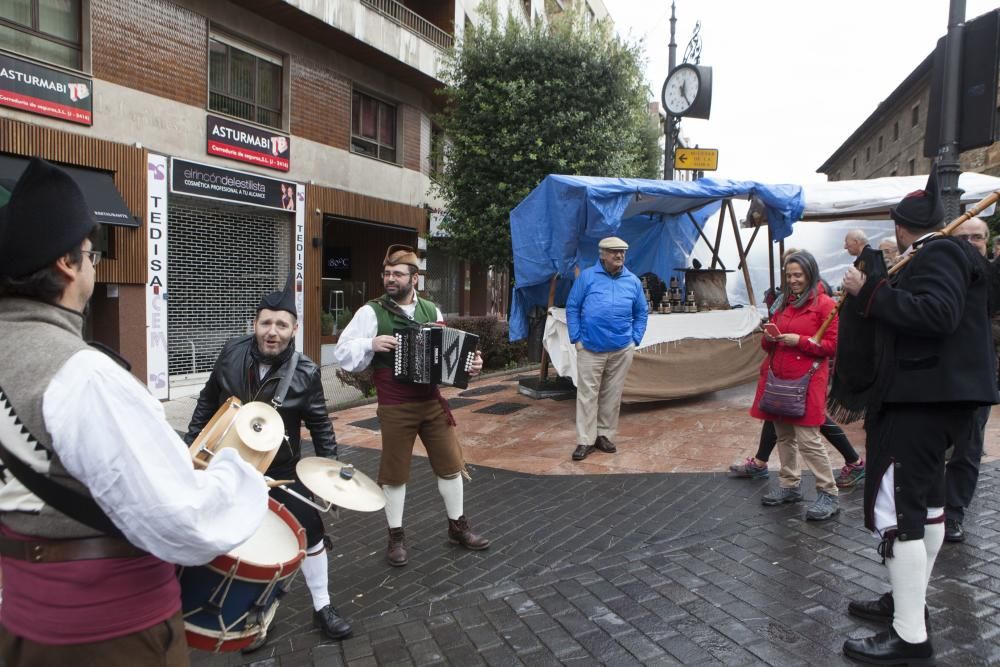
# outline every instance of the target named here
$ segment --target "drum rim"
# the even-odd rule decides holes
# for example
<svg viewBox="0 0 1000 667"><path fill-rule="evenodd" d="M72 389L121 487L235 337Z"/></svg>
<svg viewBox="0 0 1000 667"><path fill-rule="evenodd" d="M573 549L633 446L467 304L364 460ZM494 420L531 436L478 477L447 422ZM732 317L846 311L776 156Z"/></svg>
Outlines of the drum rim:
<svg viewBox="0 0 1000 667"><path fill-rule="evenodd" d="M305 557L306 549L306 531L286 506L273 498L268 496L268 511L273 511L293 531L298 543L298 551L295 556L288 560L280 563L266 564L234 558L229 553L218 556L206 565L207 567L226 576L236 565L234 576L240 580L255 582L266 582L272 580L277 570L279 579L294 573L298 568Z"/></svg>

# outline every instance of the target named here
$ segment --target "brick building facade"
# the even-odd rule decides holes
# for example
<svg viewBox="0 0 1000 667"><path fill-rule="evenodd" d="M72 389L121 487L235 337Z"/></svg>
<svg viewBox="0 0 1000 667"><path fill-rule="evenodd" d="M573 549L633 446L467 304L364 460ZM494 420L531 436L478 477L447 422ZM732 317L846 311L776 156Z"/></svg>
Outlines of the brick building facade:
<svg viewBox="0 0 1000 667"><path fill-rule="evenodd" d="M64 165L108 174L138 225L109 227L87 332L121 352L158 397L167 398L167 377L206 372L227 336L245 331L260 292L280 287L293 269L301 295L300 348L318 361L324 337L324 311L343 316L381 291L380 262L387 243L403 242L422 247L428 230L431 118L437 110L441 56L475 15L465 0L396 3L392 0L340 0L265 2L254 0L75 0L57 5L31 0L24 3L0 3L0 67L32 73L66 91L66 82L81 82L87 98L50 104L45 91L15 89L9 78L0 79L0 157L19 158L38 155ZM193 165L211 175L206 180L247 183L250 188L281 188L281 198L258 206L250 191L231 197L223 186L200 195L177 190L176 165ZM213 145L212 120L229 126L228 139L244 129L256 146ZM446 295L458 314L471 314L480 300ZM468 279L437 283L468 290Z"/></svg>
<svg viewBox="0 0 1000 667"><path fill-rule="evenodd" d="M865 179L930 173L931 159L923 155L930 95L933 53L926 57L819 168L816 172L826 174L831 181ZM960 157L962 170L1000 177L1000 142L984 147L963 152Z"/></svg>

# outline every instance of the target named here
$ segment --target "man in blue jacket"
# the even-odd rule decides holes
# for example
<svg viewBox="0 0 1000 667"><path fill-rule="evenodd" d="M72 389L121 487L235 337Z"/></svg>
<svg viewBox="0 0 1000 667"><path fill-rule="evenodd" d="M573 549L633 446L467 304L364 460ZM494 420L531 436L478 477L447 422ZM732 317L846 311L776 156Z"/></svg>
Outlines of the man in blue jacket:
<svg viewBox="0 0 1000 667"><path fill-rule="evenodd" d="M573 286L566 305L569 335L577 350L577 407L576 411L577 445L571 458L580 462L596 448L607 453L617 452L612 440L617 430L621 399L625 381L636 348L641 341L647 325L648 309L642 286L638 278L624 266L627 245L621 238L609 237L599 243L599 263L581 272Z"/></svg>

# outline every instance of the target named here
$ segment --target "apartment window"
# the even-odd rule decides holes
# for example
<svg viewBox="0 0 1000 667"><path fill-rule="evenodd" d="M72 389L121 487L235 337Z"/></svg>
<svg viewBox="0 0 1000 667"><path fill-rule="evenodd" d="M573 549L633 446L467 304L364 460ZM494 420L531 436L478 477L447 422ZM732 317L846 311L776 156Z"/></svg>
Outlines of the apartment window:
<svg viewBox="0 0 1000 667"><path fill-rule="evenodd" d="M911 120L911 124L914 128L919 125L919 105L915 105L912 109Z"/></svg>
<svg viewBox="0 0 1000 667"><path fill-rule="evenodd" d="M871 146L867 146L866 149L866 156L865 158L866 162L870 162L871 156Z"/></svg>
<svg viewBox="0 0 1000 667"><path fill-rule="evenodd" d="M894 122L893 131L893 141L897 141L899 138L899 122L898 120Z"/></svg>
<svg viewBox="0 0 1000 667"><path fill-rule="evenodd" d="M0 48L73 69L81 69L81 0L3 0L0 4Z"/></svg>
<svg viewBox="0 0 1000 667"><path fill-rule="evenodd" d="M352 127L351 148L353 152L390 162L397 162L396 141L396 128L397 110L395 106L359 91L354 91L352 102Z"/></svg>
<svg viewBox="0 0 1000 667"><path fill-rule="evenodd" d="M279 56L266 52L227 36L212 34L209 43L209 109L249 121L276 128L282 128L282 89L283 59Z"/></svg>
<svg viewBox="0 0 1000 667"><path fill-rule="evenodd" d="M883 149L883 138L881 135L878 137L877 144L877 153L881 153Z"/></svg>
<svg viewBox="0 0 1000 667"><path fill-rule="evenodd" d="M915 163L915 159L910 159L908 165L909 171L909 175L915 175L916 171Z"/></svg>

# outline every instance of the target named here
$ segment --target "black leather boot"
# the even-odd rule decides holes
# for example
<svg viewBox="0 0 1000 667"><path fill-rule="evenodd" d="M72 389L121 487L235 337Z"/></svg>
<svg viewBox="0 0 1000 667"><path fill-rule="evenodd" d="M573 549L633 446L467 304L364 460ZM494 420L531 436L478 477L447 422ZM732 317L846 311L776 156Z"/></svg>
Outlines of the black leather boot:
<svg viewBox="0 0 1000 667"><path fill-rule="evenodd" d="M929 637L923 642L915 644L907 642L900 638L893 628L873 636L861 639L848 639L843 646L843 654L852 659L873 664L886 665L934 665L934 651Z"/></svg>
<svg viewBox="0 0 1000 667"><path fill-rule="evenodd" d="M336 640L347 638L352 634L352 627L346 620L339 616L337 611L332 604L329 604L318 611L314 611L313 618L314 626L322 630L327 637Z"/></svg>

